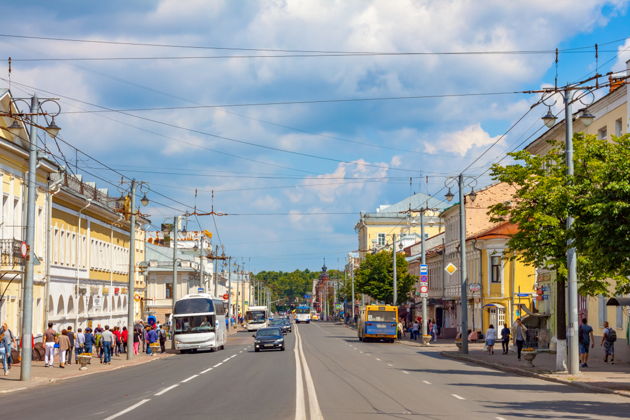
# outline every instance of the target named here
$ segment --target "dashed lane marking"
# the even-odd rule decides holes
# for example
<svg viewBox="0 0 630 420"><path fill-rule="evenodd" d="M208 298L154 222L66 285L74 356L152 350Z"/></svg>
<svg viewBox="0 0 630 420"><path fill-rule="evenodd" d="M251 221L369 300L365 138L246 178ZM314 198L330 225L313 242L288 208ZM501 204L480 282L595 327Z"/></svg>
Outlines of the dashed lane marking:
<svg viewBox="0 0 630 420"><path fill-rule="evenodd" d="M154 395L156 396L160 396L173 389L180 385L179 384L175 384L173 385L163 389Z"/></svg>
<svg viewBox="0 0 630 420"><path fill-rule="evenodd" d="M423 380L422 382L429 385L432 383L426 380Z"/></svg>
<svg viewBox="0 0 630 420"><path fill-rule="evenodd" d="M402 374L403 373L408 375L410 373L408 371L404 370L402 370Z"/></svg>
<svg viewBox="0 0 630 420"><path fill-rule="evenodd" d="M133 405L124 410L121 411L113 415L106 418L105 420L112 420L127 413L144 404L149 401L151 400L149 399L144 399Z"/></svg>
<svg viewBox="0 0 630 420"><path fill-rule="evenodd" d="M454 397L460 400L465 400L465 398L460 396L456 394L450 394Z"/></svg>
<svg viewBox="0 0 630 420"><path fill-rule="evenodd" d="M216 364L212 367L215 368L221 366L223 363L224 362L220 362Z"/></svg>
<svg viewBox="0 0 630 420"><path fill-rule="evenodd" d="M200 372L200 374L204 374L214 369L212 368L214 367L210 367L210 368L204 370Z"/></svg>
<svg viewBox="0 0 630 420"><path fill-rule="evenodd" d="M377 357L376 359L377 361L381 361L381 359Z"/></svg>
<svg viewBox="0 0 630 420"><path fill-rule="evenodd" d="M200 375L196 374L194 375L193 375L181 381L183 383L185 383L199 376Z"/></svg>
<svg viewBox="0 0 630 420"><path fill-rule="evenodd" d="M496 420L506 420L502 417L496 417Z"/></svg>
<svg viewBox="0 0 630 420"><path fill-rule="evenodd" d="M393 364L387 363L388 368L389 367L393 367Z"/></svg>

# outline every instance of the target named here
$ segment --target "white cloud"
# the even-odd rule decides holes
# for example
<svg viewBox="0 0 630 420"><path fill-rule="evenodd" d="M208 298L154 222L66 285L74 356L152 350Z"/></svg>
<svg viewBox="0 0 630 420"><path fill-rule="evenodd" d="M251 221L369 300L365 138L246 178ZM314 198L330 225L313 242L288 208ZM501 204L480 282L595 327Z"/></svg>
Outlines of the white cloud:
<svg viewBox="0 0 630 420"><path fill-rule="evenodd" d="M622 71L627 69L627 65L626 63L630 58L630 38L627 38L624 44L618 47L618 54L616 62L613 67L613 71Z"/></svg>
<svg viewBox="0 0 630 420"><path fill-rule="evenodd" d="M444 153L442 152L454 153L463 156L472 148L491 144L497 140L498 136L492 137L477 123L468 126L458 131L441 134L436 141L425 141L425 151L431 154Z"/></svg>

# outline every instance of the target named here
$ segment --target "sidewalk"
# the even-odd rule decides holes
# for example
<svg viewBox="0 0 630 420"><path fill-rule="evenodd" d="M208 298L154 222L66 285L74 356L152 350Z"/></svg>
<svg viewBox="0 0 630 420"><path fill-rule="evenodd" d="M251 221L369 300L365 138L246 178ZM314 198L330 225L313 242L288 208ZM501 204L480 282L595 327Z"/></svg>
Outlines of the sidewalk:
<svg viewBox="0 0 630 420"><path fill-rule="evenodd" d="M42 384L56 382L72 378L129 367L172 356L174 352L169 350L171 342L167 342L167 353L157 353L152 357L143 352L136 356L130 362L126 358L126 354L121 354L117 356L112 356L111 364L107 365L101 364L98 357L93 357L89 365L87 370L81 371L78 364L74 363L70 365L66 364L65 368L59 368L58 357L55 357L55 363L53 368L46 368L43 361L33 361L31 367L31 379L28 383L20 381L20 364L13 365L8 376L0 376L0 394L4 394L25 389Z"/></svg>
<svg viewBox="0 0 630 420"><path fill-rule="evenodd" d="M597 345L591 352L587 368L581 368L581 374L573 375L554 371L556 355L548 352L539 352L533 362L533 367L525 360L518 361L515 352L511 350L507 355L503 355L500 343L495 347L495 355L490 355L483 349L484 343L469 343L469 355L462 354L457 348L453 340L438 340L438 344L432 344L428 347L422 346L420 342L412 341L407 338L399 341L402 344L417 346L433 352L438 351L446 357L512 373L580 387L589 391L613 393L630 397L630 361L617 359L614 365L603 362L603 352ZM627 345L622 340L615 345Z"/></svg>

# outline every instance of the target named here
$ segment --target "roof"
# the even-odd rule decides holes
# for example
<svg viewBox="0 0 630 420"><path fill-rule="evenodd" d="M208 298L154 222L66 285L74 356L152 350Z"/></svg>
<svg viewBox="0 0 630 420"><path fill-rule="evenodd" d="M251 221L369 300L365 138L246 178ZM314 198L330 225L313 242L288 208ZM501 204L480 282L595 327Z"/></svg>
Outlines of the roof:
<svg viewBox="0 0 630 420"><path fill-rule="evenodd" d="M429 196L423 193L417 193L402 200L394 204L390 205L381 206L381 209L376 212L379 213L396 213L406 211L410 209L434 208L442 210L448 206L448 203L431 196Z"/></svg>
<svg viewBox="0 0 630 420"><path fill-rule="evenodd" d="M518 225L509 222L505 222L498 225L492 227L485 230L469 236L468 235L467 239L485 239L504 238L508 238L512 236L518 232Z"/></svg>
<svg viewBox="0 0 630 420"><path fill-rule="evenodd" d="M163 262L167 261L172 262L173 258L173 248L162 246L152 244L147 242L145 245L145 257L147 261L151 260L155 260ZM177 258L184 260L194 261L194 258L191 258L191 255L184 252L183 253L181 249L177 249Z"/></svg>

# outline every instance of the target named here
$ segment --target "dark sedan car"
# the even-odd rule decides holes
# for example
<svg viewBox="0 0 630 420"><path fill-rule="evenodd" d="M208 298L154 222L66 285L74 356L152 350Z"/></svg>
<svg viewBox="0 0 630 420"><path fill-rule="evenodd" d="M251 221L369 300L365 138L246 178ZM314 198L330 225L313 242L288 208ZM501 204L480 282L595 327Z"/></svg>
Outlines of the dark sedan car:
<svg viewBox="0 0 630 420"><path fill-rule="evenodd" d="M280 327L271 327L269 328L265 328L258 330L256 334L253 335L255 339L254 347L256 352L266 349L278 349L282 351L285 351L284 335Z"/></svg>
<svg viewBox="0 0 630 420"><path fill-rule="evenodd" d="M269 322L269 327L280 328L283 334L287 334L291 330L289 325L282 319L274 319L270 321Z"/></svg>

